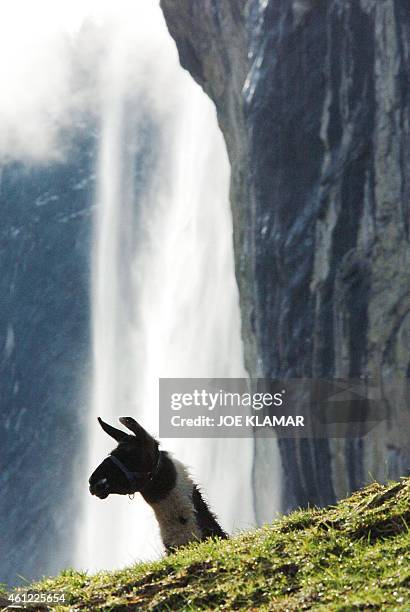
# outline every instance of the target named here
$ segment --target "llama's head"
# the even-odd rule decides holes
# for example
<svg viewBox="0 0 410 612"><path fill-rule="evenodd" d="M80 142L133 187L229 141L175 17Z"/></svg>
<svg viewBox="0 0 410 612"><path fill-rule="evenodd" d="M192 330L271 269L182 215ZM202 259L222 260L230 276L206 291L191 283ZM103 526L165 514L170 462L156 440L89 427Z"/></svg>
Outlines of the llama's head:
<svg viewBox="0 0 410 612"><path fill-rule="evenodd" d="M131 417L122 417L118 420L133 433L131 435L125 432L115 428L98 418L100 424L104 431L118 442L117 447L102 462L93 473L89 480L89 488L91 494L103 499L112 494L126 495L141 491L152 479L159 466L160 454L157 441Z"/></svg>

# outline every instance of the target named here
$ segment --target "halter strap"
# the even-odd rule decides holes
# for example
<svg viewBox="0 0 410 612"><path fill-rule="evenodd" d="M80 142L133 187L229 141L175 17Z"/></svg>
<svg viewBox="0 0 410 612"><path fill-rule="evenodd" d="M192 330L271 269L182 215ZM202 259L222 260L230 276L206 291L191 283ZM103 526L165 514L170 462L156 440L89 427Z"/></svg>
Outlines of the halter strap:
<svg viewBox="0 0 410 612"><path fill-rule="evenodd" d="M152 480L157 473L159 469L161 461L161 452L159 452L158 460L154 470L150 473L135 471L131 471L116 457L110 454L108 457L123 473L129 482L131 486L137 485L137 479L139 478L148 476L148 480Z"/></svg>

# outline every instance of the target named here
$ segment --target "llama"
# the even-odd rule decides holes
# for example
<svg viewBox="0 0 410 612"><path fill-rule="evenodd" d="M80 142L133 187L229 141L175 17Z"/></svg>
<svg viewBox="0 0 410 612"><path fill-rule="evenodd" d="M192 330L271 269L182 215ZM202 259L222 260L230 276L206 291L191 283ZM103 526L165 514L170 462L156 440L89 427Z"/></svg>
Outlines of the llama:
<svg viewBox="0 0 410 612"><path fill-rule="evenodd" d="M120 417L119 422L131 431L131 435L106 423L101 418L97 418L104 431L118 442L118 446L98 466L89 479L89 489L91 494L103 500L111 494L129 495L139 492L147 503L152 507L159 525L162 540L167 553L192 541L204 540L209 537L227 538L227 535L219 525L214 514L210 511L197 486L191 479L185 466L166 452L159 449L159 443L140 425L132 417Z"/></svg>

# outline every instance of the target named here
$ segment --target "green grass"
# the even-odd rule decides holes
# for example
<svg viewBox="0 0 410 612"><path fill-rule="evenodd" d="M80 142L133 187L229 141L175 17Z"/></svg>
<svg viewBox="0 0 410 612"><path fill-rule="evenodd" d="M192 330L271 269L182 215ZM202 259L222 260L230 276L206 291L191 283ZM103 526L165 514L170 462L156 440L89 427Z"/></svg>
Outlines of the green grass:
<svg viewBox="0 0 410 612"><path fill-rule="evenodd" d="M100 573L93 576L69 570L56 577L32 585L33 589L44 591L65 591L68 606L56 609L101 610L207 610L211 609L228 610L242 609L295 611L306 610L346 611L357 610L410 610L410 478L384 486L372 484L331 508L299 510L257 530L241 534L227 541L208 541L188 546L154 563L137 564L122 571Z"/></svg>

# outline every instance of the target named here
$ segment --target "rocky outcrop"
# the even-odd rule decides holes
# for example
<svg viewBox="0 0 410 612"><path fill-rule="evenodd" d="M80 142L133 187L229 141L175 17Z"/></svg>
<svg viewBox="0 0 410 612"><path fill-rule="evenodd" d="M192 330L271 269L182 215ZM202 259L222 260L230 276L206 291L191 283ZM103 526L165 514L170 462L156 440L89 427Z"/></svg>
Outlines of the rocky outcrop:
<svg viewBox="0 0 410 612"><path fill-rule="evenodd" d="M371 479L397 478L410 472L410 444L400 419L407 414L406 385L410 370L410 256L409 239L410 133L409 129L410 17L406 0L188 0L160 0L167 24L176 42L181 61L216 104L219 122L225 138L232 169L231 195L237 279L239 284L247 370L252 376L321 378L366 377L379 381L388 419L364 436L352 439L281 440L284 509L297 505L330 503ZM269 455L272 442L255 440L255 474L269 478Z"/></svg>
<svg viewBox="0 0 410 612"><path fill-rule="evenodd" d="M2 215L0 234L0 339L1 347L0 370L0 517L0 583L16 584L20 578L39 577L72 564L75 517L79 517L79 498L87 486L78 485L78 468L81 464L84 445L82 436L87 415L83 400L88 388L89 336L89 283L92 207L95 189L95 138L89 128L86 134L78 134L63 163L35 164L12 162L1 165L0 200Z"/></svg>

